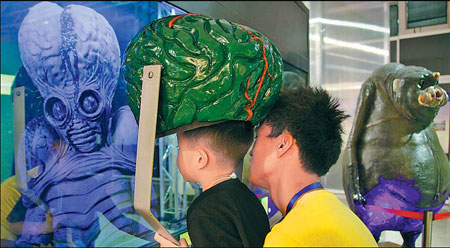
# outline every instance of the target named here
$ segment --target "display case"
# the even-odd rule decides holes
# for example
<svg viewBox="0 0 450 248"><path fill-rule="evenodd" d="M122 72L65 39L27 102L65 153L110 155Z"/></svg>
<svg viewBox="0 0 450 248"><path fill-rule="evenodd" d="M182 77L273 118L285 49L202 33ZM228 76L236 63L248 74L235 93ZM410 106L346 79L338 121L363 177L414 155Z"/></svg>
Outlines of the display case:
<svg viewBox="0 0 450 248"><path fill-rule="evenodd" d="M1 2L1 117L2 245L35 245L109 247L134 247L155 245L153 228L134 210L133 203L134 181L138 127L125 96L126 88L121 69L124 51L129 43L140 29L155 19L170 15L182 14L186 12L166 2L146 1L113 2L109 1L92 2L66 1L43 2L33 1L21 2ZM171 233L175 236L186 232L186 208L200 191L198 185L184 182L176 164L177 148L176 135L156 139L153 172L152 212Z"/></svg>

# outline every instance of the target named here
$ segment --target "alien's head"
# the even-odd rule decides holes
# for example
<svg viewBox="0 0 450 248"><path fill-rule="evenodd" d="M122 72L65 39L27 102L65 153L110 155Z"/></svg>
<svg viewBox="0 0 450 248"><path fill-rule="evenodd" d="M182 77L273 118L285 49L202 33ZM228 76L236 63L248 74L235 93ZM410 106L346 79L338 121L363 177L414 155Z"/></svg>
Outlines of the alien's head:
<svg viewBox="0 0 450 248"><path fill-rule="evenodd" d="M40 92L44 99L43 109L47 120L66 141L78 151L83 153L95 151L102 147L105 143L107 131L107 124L114 94L117 86L120 68L120 51L116 35L114 31L105 18L90 8L78 5L70 5L64 8L50 2L41 2L31 8L20 26L18 40L21 59L34 84Z"/></svg>
<svg viewBox="0 0 450 248"><path fill-rule="evenodd" d="M423 128L428 127L438 113L439 109L443 106L447 104L448 100L447 92L439 86L439 72L433 72L425 68L418 66L399 66L398 68L386 82L388 91L390 93L393 104L397 110L403 117L412 121Z"/></svg>

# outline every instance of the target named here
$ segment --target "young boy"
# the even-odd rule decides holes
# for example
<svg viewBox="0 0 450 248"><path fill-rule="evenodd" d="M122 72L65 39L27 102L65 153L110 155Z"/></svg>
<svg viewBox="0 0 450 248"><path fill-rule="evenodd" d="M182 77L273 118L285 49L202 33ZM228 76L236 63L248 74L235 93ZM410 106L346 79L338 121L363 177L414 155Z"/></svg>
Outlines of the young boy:
<svg viewBox="0 0 450 248"><path fill-rule="evenodd" d="M177 133L179 147L177 161L178 167L185 181L201 183L203 191L194 201L189 208L187 214L187 228L193 246L210 247L262 247L266 235L270 230L267 214L255 195L242 183L232 175L236 168L242 161L253 140L253 129L251 123L242 121L228 121L223 123L197 128L193 130ZM175 245L156 233L155 238L163 247ZM187 246L186 241L181 239L181 246Z"/></svg>

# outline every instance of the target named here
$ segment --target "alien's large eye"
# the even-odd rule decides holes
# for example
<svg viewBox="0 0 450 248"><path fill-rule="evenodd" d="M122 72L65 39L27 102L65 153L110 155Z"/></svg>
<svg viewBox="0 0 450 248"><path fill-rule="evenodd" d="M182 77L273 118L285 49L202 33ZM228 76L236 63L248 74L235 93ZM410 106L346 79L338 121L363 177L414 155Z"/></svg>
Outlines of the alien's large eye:
<svg viewBox="0 0 450 248"><path fill-rule="evenodd" d="M80 101L81 106L85 112L90 114L95 112L98 109L99 103L95 95L91 94L84 94L86 95L82 97Z"/></svg>
<svg viewBox="0 0 450 248"><path fill-rule="evenodd" d="M66 119L67 115L67 107L64 102L60 99L56 97L51 97L46 101L45 106L45 111L47 115L48 116L52 118L55 122L56 123L60 123L64 121Z"/></svg>
<svg viewBox="0 0 450 248"><path fill-rule="evenodd" d="M97 92L93 90L85 90L80 96L79 101L80 111L87 116L93 117L100 113L102 109L103 105L102 107L103 102L102 102L101 98Z"/></svg>
<svg viewBox="0 0 450 248"><path fill-rule="evenodd" d="M423 89L424 81L425 80L420 80L419 85L420 88Z"/></svg>

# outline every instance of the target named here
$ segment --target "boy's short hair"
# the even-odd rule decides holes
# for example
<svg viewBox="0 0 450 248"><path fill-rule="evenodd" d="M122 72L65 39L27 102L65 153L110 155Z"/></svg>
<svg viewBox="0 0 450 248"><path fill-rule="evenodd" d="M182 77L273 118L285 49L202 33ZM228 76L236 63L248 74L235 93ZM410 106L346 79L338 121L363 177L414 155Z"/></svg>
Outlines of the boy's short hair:
<svg viewBox="0 0 450 248"><path fill-rule="evenodd" d="M227 121L221 123L203 127L201 127L191 130L183 132L183 135L191 142L197 142L202 141L225 161L232 162L237 167L242 161L245 155L249 149L253 141L253 127L251 123L247 121Z"/></svg>
<svg viewBox="0 0 450 248"><path fill-rule="evenodd" d="M341 151L341 146L343 141L341 135L343 131L341 124L343 120L350 116L345 114L343 110L338 109L339 103L337 99L330 96L325 90L321 89L306 87L298 89L286 89L280 95L280 97L266 118L264 122L268 124L272 129L269 137L278 137L285 129L289 132L295 140L299 149L300 157L305 170L321 176L327 173L329 169L337 160Z"/></svg>

